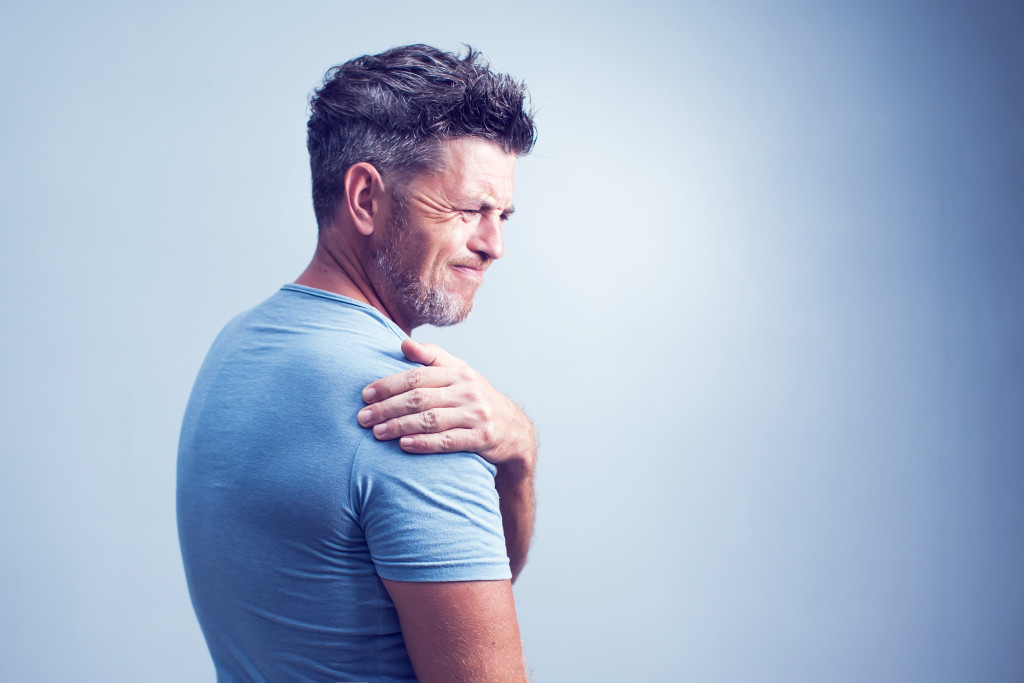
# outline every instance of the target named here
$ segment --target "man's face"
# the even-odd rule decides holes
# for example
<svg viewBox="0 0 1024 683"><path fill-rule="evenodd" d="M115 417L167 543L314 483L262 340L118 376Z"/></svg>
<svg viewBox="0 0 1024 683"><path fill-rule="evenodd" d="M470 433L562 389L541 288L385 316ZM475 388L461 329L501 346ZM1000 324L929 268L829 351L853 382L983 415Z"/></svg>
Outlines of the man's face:
<svg viewBox="0 0 1024 683"><path fill-rule="evenodd" d="M421 324L440 326L452 325L465 320L472 308L474 295L489 264L503 255L502 226L512 212L515 156L505 153L497 144L474 138L462 138L445 142L446 158L443 172L420 174L408 184L402 200L393 206L380 242L376 244L368 271L371 282L396 323L408 331Z"/></svg>

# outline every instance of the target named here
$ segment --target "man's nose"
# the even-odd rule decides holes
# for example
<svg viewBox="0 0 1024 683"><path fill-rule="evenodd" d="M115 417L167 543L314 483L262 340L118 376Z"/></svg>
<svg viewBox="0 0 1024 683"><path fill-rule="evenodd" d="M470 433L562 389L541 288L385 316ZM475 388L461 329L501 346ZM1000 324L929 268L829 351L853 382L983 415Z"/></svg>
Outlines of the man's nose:
<svg viewBox="0 0 1024 683"><path fill-rule="evenodd" d="M492 212L481 212L479 221L467 246L471 250L485 255L494 260L501 258L504 253L504 244L502 234L503 222L498 211Z"/></svg>

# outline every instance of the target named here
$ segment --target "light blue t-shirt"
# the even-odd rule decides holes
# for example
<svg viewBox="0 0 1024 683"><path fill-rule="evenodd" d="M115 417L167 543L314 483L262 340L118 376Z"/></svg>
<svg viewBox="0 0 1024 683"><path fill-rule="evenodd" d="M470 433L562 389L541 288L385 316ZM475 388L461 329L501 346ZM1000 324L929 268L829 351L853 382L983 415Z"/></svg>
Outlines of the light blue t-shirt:
<svg viewBox="0 0 1024 683"><path fill-rule="evenodd" d="M177 507L180 542L191 598L221 681L414 681L395 609L380 579L427 582L508 579L510 575L494 481L495 468L475 454L409 455L395 441L379 442L355 421L364 385L412 366L399 349L404 333L372 307L335 294L288 284L268 300L231 321L215 341L199 373L184 417L178 455Z"/></svg>

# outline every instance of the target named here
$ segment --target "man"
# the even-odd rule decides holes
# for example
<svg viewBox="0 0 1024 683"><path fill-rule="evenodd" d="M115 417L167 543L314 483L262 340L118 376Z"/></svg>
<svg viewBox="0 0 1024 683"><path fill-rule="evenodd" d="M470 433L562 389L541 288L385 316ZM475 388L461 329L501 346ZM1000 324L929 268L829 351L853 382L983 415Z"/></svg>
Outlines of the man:
<svg viewBox="0 0 1024 683"><path fill-rule="evenodd" d="M406 336L421 324L451 325L467 317L486 268L503 255L502 224L511 215L515 158L529 151L536 136L521 84L491 71L472 49L464 59L418 44L360 58L330 70L313 99L308 131L318 242L312 261L296 282L231 322L216 340L197 378L183 423L178 462L178 531L192 600L221 681L458 680L523 681L525 673L510 581L523 567L532 529L535 449L530 421L479 374L437 347L415 343Z"/></svg>

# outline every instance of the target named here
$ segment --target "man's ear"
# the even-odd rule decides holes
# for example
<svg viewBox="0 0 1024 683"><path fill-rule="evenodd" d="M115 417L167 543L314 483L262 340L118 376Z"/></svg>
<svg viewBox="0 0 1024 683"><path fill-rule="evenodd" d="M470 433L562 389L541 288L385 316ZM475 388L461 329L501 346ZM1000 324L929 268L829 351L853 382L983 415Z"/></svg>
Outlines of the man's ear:
<svg viewBox="0 0 1024 683"><path fill-rule="evenodd" d="M385 205L383 199L385 188L383 180L378 170L369 162L360 162L350 167L345 176L345 209L349 214L358 232L366 237L373 233L376 222L382 218Z"/></svg>

